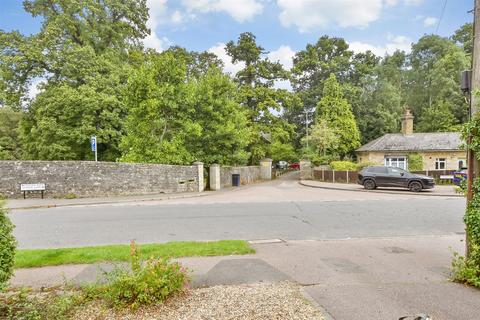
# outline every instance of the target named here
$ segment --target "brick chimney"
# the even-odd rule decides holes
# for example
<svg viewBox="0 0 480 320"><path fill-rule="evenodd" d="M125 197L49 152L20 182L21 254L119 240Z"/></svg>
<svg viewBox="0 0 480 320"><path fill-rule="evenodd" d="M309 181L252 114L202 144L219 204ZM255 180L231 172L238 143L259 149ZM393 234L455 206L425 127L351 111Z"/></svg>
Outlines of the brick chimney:
<svg viewBox="0 0 480 320"><path fill-rule="evenodd" d="M413 121L414 117L412 114L410 109L406 107L405 112L401 119L402 121L402 125L401 130L402 134L407 135L412 135L413 133Z"/></svg>

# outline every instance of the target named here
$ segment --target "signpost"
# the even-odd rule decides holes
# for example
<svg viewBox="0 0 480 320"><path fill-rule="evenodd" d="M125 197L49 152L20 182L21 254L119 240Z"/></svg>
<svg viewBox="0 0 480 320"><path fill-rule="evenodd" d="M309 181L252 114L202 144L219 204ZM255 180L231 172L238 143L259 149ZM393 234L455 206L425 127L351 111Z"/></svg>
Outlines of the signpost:
<svg viewBox="0 0 480 320"><path fill-rule="evenodd" d="M93 153L94 151L95 157L95 162L99 161L98 160L97 151L97 140L96 136L92 136L91 139L91 149Z"/></svg>
<svg viewBox="0 0 480 320"><path fill-rule="evenodd" d="M29 191L41 191L41 196L43 200L44 196L44 191L46 190L46 186L45 183L37 183L33 184L22 184L21 183L20 188L23 193L24 197L25 200L26 196L26 192Z"/></svg>

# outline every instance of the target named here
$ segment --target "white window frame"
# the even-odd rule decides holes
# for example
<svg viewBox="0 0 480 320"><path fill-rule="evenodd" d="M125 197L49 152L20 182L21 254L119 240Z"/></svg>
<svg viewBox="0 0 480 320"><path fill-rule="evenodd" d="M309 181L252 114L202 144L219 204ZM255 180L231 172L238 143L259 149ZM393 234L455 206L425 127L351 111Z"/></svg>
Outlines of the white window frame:
<svg viewBox="0 0 480 320"><path fill-rule="evenodd" d="M384 163L385 161L385 166L389 166L396 167L400 168L404 170L407 170L408 166L408 160L407 156L385 156Z"/></svg>
<svg viewBox="0 0 480 320"><path fill-rule="evenodd" d="M447 164L447 159L445 158L436 158L435 161L435 170L446 170ZM443 168L441 168L441 166L443 163Z"/></svg>

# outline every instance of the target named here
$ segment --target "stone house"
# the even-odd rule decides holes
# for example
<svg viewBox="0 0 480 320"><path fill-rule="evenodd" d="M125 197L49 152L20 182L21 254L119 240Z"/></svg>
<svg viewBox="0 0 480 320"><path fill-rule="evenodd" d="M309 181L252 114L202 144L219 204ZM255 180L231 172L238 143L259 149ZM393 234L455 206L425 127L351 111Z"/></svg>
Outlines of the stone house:
<svg viewBox="0 0 480 320"><path fill-rule="evenodd" d="M381 165L396 166L404 169L408 169L408 157L411 153L420 155L423 161L423 170L431 171L438 170L456 170L466 166L466 152L462 147L462 143L460 133L454 132L414 133L413 116L408 108L402 117L402 126L401 133L387 134L368 143L356 150L357 158L359 162L371 162Z"/></svg>

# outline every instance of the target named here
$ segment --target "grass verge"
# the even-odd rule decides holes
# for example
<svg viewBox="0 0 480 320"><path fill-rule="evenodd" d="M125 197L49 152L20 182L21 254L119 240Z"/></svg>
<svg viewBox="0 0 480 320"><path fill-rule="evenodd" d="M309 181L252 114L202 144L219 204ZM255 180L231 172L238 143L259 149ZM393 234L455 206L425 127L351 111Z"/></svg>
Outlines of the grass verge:
<svg viewBox="0 0 480 320"><path fill-rule="evenodd" d="M130 258L130 245L109 245L103 246L72 248L46 249L31 249L17 250L15 258L15 268L27 268L68 264L88 264L100 262L113 262L128 261ZM201 242L172 242L160 244L147 244L139 245L142 256L158 258L163 257L170 257L174 258L196 256L209 256L242 255L256 252L246 241L238 240L221 240L223 241Z"/></svg>

